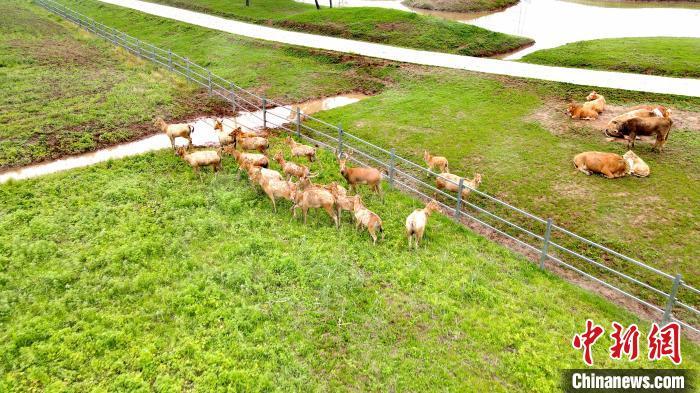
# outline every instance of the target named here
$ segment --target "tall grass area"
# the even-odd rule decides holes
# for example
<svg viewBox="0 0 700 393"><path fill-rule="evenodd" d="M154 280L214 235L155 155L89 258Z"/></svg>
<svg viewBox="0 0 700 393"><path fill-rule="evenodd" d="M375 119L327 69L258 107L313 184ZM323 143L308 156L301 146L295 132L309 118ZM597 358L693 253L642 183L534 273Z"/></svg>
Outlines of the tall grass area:
<svg viewBox="0 0 700 393"><path fill-rule="evenodd" d="M0 3L0 78L4 81L0 85L0 169L69 154L92 150L96 147L132 139L144 133L143 127L129 127L149 120L154 113L173 116L182 116L195 111L194 106L204 106L188 99L196 90L153 67L149 67L91 36L80 33L70 25L59 22L42 10L20 0Z"/></svg>
<svg viewBox="0 0 700 393"><path fill-rule="evenodd" d="M419 49L475 56L488 56L510 52L524 46L533 43L531 39L494 32L479 27L410 12L374 7L357 7L325 8L318 10L312 5L298 3L293 0L276 0L252 1L250 6L246 7L244 1L212 0L156 0L155 2L212 14L300 31ZM327 2L319 1L325 6Z"/></svg>
<svg viewBox="0 0 700 393"><path fill-rule="evenodd" d="M578 68L587 68L675 77L681 77L700 78L700 38L651 37L653 38L633 38L601 39L577 42L551 49L540 50L523 57L522 61L531 63Z"/></svg>
<svg viewBox="0 0 700 393"><path fill-rule="evenodd" d="M288 202L281 202L275 215L268 200L235 175L232 159L225 160L223 174L205 172L202 180L168 150L31 180L0 185L0 238L0 384L0 390L209 391L218 389L299 391L378 390L417 391L558 391L561 369L581 366L581 354L570 346L572 335L582 330L587 317L609 328L611 321L638 323L645 333L648 325L600 298L539 270L535 265L437 214L431 217L424 245L417 252L408 251L403 231L403 219L420 203L388 189L384 199L365 194L366 204L384 219L386 238L373 248L366 232L356 232L346 213L341 229L336 231L325 212L312 213L308 226L291 218ZM609 339L606 335L594 347L594 360L599 367L670 367L670 362L612 362L607 355ZM340 180L333 156L324 152L311 168L320 174L319 183ZM700 353L696 345L683 342L684 368L697 368Z"/></svg>

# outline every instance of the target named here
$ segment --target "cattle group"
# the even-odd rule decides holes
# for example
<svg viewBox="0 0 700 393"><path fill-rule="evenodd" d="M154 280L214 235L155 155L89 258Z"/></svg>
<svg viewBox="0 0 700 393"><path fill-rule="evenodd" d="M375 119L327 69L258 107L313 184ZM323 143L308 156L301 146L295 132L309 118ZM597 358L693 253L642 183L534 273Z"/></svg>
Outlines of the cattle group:
<svg viewBox="0 0 700 393"><path fill-rule="evenodd" d="M293 217L301 210L305 224L309 209L322 209L328 214L336 227L340 226L343 211L349 211L357 229L366 229L375 245L383 230L382 220L377 214L367 208L357 190L358 186L364 185L380 196L383 174L379 169L370 167L350 167L347 162L352 156L349 152L336 154L339 172L346 182L349 190L337 182L326 184L316 184L311 180L318 175L313 174L307 166L290 160L301 159L311 162L316 161L316 147L300 143L288 136L283 142L289 147L289 159L281 152L277 152L271 161L267 155L270 133L266 130L253 130L245 133L238 127L229 132L224 131L223 120L216 120L214 126L220 146L214 149L200 150L191 150L193 126L186 124L167 124L162 118L156 118L156 124L168 137L175 152L199 174L202 167L211 167L215 173L222 169L222 156L226 154L233 156L237 164L237 172L245 171L252 187L259 187L270 200L274 211L277 212L277 201L283 199L291 202ZM406 219L405 225L409 248L418 247L424 233L430 213L441 210L436 200L431 200L421 209L414 210ZM436 181L437 189L458 193L459 176L450 173L447 158L431 155L426 151L423 156L429 169L436 168L441 172ZM480 185L482 177L479 173L471 180L465 180L462 192L463 198ZM176 146L175 137L187 138L188 146ZM273 162L277 163L280 171L271 168Z"/></svg>
<svg viewBox="0 0 700 393"><path fill-rule="evenodd" d="M653 136L657 139L653 149L661 152L669 136L673 122L670 117L670 110L662 106L641 105L629 109L627 112L613 118L606 126L604 132L609 137L627 139L628 148L633 150L637 137ZM645 177L651 173L647 164L630 149L628 152L621 156L614 153L597 152L593 151L580 153L574 157L574 164L577 169L586 174L598 173L608 178L616 178L630 175ZM567 113L572 119L589 120L595 120L605 110L606 102L603 96L594 91L586 97L586 102L580 104L572 102L568 105Z"/></svg>

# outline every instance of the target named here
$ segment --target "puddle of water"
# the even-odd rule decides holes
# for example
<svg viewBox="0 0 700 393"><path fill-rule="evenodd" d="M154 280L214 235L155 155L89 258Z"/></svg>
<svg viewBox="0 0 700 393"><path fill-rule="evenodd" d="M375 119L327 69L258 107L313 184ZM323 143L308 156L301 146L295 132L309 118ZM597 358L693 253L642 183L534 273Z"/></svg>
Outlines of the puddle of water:
<svg viewBox="0 0 700 393"><path fill-rule="evenodd" d="M160 133L143 139L118 145L93 152L11 170L0 174L0 185L10 180L22 180L76 168L84 167L113 159L119 159L152 151L171 148L170 142L165 134ZM296 107L299 106L303 114L310 114L351 104L368 97L362 94L351 93L344 95L314 100L292 106L285 106L273 108L267 110L268 121L277 124L284 124L292 121L296 113ZM191 136L193 145L199 147L214 147L219 145L218 133L214 130L215 118L201 118L188 122L195 128ZM224 132L229 133L234 129L239 126L250 131L261 130L263 126L263 115L261 110L256 112L243 112L238 114L235 119L230 117L223 119ZM187 140L183 138L176 138L176 146L187 146Z"/></svg>
<svg viewBox="0 0 700 393"><path fill-rule="evenodd" d="M297 105L293 105L294 109L298 106L303 114L310 115L322 111L327 110L351 104L369 97L369 96L359 93L351 93L349 94L313 100L308 101Z"/></svg>
<svg viewBox="0 0 700 393"><path fill-rule="evenodd" d="M524 36L536 40L534 45L506 57L506 59L517 59L529 53L542 49L557 47L572 42L605 38L640 37L700 37L700 10L677 8L645 8L642 3L636 8L616 8L593 6L558 0L521 0L518 4L503 11L476 19L469 23L488 29L504 33Z"/></svg>

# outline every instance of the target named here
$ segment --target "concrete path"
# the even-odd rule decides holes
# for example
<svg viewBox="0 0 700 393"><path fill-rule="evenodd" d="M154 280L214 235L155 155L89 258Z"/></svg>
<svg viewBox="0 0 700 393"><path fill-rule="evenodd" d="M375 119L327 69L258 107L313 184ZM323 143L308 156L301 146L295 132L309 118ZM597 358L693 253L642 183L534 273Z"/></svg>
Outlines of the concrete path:
<svg viewBox="0 0 700 393"><path fill-rule="evenodd" d="M138 0L99 0L104 2L175 20L247 37L301 46L360 55L402 62L503 75L569 83L580 85L621 89L644 92L682 95L700 97L700 79L674 78L635 74L546 66L493 59L480 58L396 47L386 45L290 31L237 21L206 14Z"/></svg>

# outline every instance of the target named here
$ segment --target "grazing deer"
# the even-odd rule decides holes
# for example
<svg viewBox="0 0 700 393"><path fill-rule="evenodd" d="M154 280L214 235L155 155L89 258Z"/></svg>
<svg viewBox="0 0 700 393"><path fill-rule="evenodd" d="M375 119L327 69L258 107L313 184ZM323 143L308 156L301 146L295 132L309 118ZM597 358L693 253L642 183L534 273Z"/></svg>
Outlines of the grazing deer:
<svg viewBox="0 0 700 393"><path fill-rule="evenodd" d="M324 187L332 193L335 199L335 203L338 217L339 221L342 221L342 211L354 211L354 205L353 198L347 197L347 190L336 182L332 182L332 183Z"/></svg>
<svg viewBox="0 0 700 393"><path fill-rule="evenodd" d="M211 166L216 173L222 168L221 163L221 157L217 151L197 151L188 153L184 147L177 147L176 154L178 155L193 168L196 173L199 173L199 167Z"/></svg>
<svg viewBox="0 0 700 393"><path fill-rule="evenodd" d="M285 138L285 143L290 146L293 157L299 157L306 156L310 162L314 161L316 157L316 148L302 144L295 141L290 137Z"/></svg>
<svg viewBox="0 0 700 393"><path fill-rule="evenodd" d="M438 189L442 190L446 190L452 192L458 192L459 186L460 177L456 175L448 173L440 173L436 180L436 185ZM469 195L472 189L477 189L482 181L482 174L477 173L473 179L464 179L463 184L462 197L465 198Z"/></svg>
<svg viewBox="0 0 700 393"><path fill-rule="evenodd" d="M379 216L365 207L361 199L360 195L356 195L352 198L353 202L353 208L356 225L356 229L359 229L361 226L366 228L370 235L373 241L373 244L376 245L377 239L377 232L382 233L382 240L384 237L384 232L382 226L382 222Z"/></svg>
<svg viewBox="0 0 700 393"><path fill-rule="evenodd" d="M339 165L341 175L346 179L350 187L350 190L356 193L356 186L360 184L368 185L373 191L381 195L380 185L382 178L382 174L378 169L370 167L350 168L346 166L346 162L349 155L347 153L343 155L338 155Z"/></svg>
<svg viewBox="0 0 700 393"><path fill-rule="evenodd" d="M297 179L310 176L310 171L308 167L302 165L287 161L285 161L281 152L275 153L274 159L279 163L283 170L283 174L287 175L287 180L291 180L292 176L297 177Z"/></svg>
<svg viewBox="0 0 700 393"><path fill-rule="evenodd" d="M294 202L297 186L294 182L266 177L262 177L259 182L260 185L265 193L270 199L273 205L273 210L277 213L276 204L276 198L283 198Z"/></svg>
<svg viewBox="0 0 700 393"><path fill-rule="evenodd" d="M192 125L183 123L181 124L168 124L160 117L155 118L155 125L159 127L168 137L170 140L172 148L175 150L175 137L181 137L187 139L190 146L192 143L191 135L195 129Z"/></svg>
<svg viewBox="0 0 700 393"><path fill-rule="evenodd" d="M428 169L432 170L436 168L442 173L449 173L448 161L447 158L440 156L433 156L425 149L423 157Z"/></svg>
<svg viewBox="0 0 700 393"><path fill-rule="evenodd" d="M423 236L427 224L428 218L432 212L440 211L440 207L435 200L432 200L427 203L423 209L416 209L407 217L405 227L406 225L406 232L408 239L408 245L409 249L412 248L412 242L415 241L415 248L419 248L419 243Z"/></svg>
<svg viewBox="0 0 700 393"><path fill-rule="evenodd" d="M234 144L235 149L239 143L243 150L256 150L264 154L269 147L269 143L268 139L259 136L241 137L242 133L240 129L236 129L233 134Z"/></svg>
<svg viewBox="0 0 700 393"><path fill-rule="evenodd" d="M294 212L294 217L296 217L296 209L299 208L302 210L305 225L307 222L307 213L309 208L321 208L325 210L332 219L337 228L339 225L338 218L336 215L334 207L335 203L335 199L331 192L324 188L313 185L308 177L304 177L299 180L297 190L295 194L295 204L292 208Z"/></svg>

